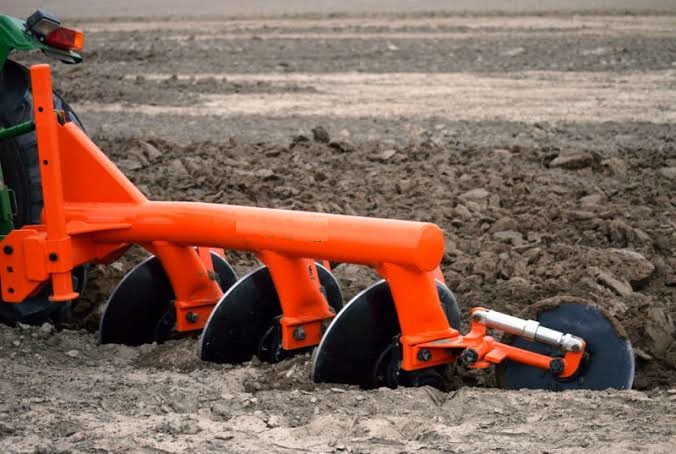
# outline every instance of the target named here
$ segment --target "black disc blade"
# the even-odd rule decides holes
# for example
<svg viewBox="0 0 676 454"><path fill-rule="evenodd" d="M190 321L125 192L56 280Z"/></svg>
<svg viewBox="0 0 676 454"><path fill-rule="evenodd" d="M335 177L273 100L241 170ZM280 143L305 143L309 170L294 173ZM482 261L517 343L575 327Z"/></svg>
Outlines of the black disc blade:
<svg viewBox="0 0 676 454"><path fill-rule="evenodd" d="M281 308L276 290L269 271L266 267L261 267L246 275L232 286L224 295L212 312L202 332L199 349L201 360L218 363L240 363L251 359L262 337L273 323L275 318L281 314Z"/></svg>
<svg viewBox="0 0 676 454"><path fill-rule="evenodd" d="M200 344L200 356L202 360L219 363L240 363L251 359L258 349L262 338L268 333L273 324L278 323L278 318L282 313L278 295L268 268L262 267L245 276L231 287L214 309L202 333ZM319 278L329 304L337 312L342 308L342 295L338 284L332 274L322 266L317 264Z"/></svg>
<svg viewBox="0 0 676 454"><path fill-rule="evenodd" d="M437 288L440 301L445 313L450 326L456 330L460 330L462 320L459 306L455 297L451 290L444 284L438 281L437 282Z"/></svg>
<svg viewBox="0 0 676 454"><path fill-rule="evenodd" d="M233 285L237 282L238 278L232 266L222 257L214 252L211 252L212 264L213 264L216 280L223 292L227 291Z"/></svg>
<svg viewBox="0 0 676 454"><path fill-rule="evenodd" d="M152 255L132 269L120 282L113 291L104 309L100 324L99 343L115 343L133 346L165 340L172 328L166 325L166 319L172 315L167 313L173 310L171 303L175 297L171 284L158 258ZM236 276L231 266L217 254L211 253L212 261L221 289L225 291L236 281Z"/></svg>
<svg viewBox="0 0 676 454"><path fill-rule="evenodd" d="M312 371L314 381L358 385L365 388L370 388L379 385L373 381L376 374L374 370L384 352L390 348L394 338L400 334L400 328L394 303L387 281L381 280L366 289L353 298L334 319L314 353ZM449 289L438 281L437 284L440 299L450 324L455 328L459 328L460 316L456 301Z"/></svg>
<svg viewBox="0 0 676 454"><path fill-rule="evenodd" d="M317 270L321 287L329 305L337 313L343 308L343 299L341 290L338 282L333 274L322 265L318 263L316 263Z"/></svg>
<svg viewBox="0 0 676 454"><path fill-rule="evenodd" d="M100 344L113 343L135 346L154 341L156 324L167 310L174 295L170 282L160 262L155 256L147 258L124 276L112 293L103 311L99 332L99 340Z"/></svg>
<svg viewBox="0 0 676 454"><path fill-rule="evenodd" d="M511 361L506 361L496 366L496 378L499 386L508 389L543 389L555 391L573 389L585 389L600 390L609 388L628 389L632 386L634 374L634 356L630 342L626 337L618 334L611 321L597 307L582 303L566 302L554 307L550 307L540 310L535 318L545 327L572 334L584 339L587 344L586 351L589 355L584 360L577 374L571 378L560 379L545 371ZM556 348L539 343L530 342L518 337L513 337L506 340L510 345L550 356L556 356L562 354Z"/></svg>

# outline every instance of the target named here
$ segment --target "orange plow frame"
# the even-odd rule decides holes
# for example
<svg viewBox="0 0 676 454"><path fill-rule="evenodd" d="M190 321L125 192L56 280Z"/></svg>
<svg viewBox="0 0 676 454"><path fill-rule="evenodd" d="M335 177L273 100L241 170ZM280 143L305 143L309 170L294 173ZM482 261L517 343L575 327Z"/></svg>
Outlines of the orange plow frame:
<svg viewBox="0 0 676 454"><path fill-rule="evenodd" d="M427 223L201 203L149 201L74 123L61 124L53 108L51 76L48 64L31 67L31 76L44 201L43 224L14 229L2 242L0 277L3 301L18 303L35 293L43 284L52 281L52 301L67 301L77 297L72 285L71 270L85 263L108 263L118 258L131 244L138 244L159 258L174 289L177 326L179 333L202 329L213 308L222 296L209 257L209 248L253 251L269 269L282 306L282 345L287 351L317 345L323 333L323 326L335 316L321 292L314 260L318 259L361 264L372 267L389 283L402 331L403 370L414 370L452 362L469 348L477 354L472 367L482 367L509 359L547 370L553 358L501 344L486 334L486 327L473 320L470 333L464 336L449 326L439 300L435 280L440 278L439 266L444 250L443 233L437 225ZM563 377L573 375L579 364L583 351L565 354ZM306 333L303 339L295 339L292 332L300 326Z"/></svg>

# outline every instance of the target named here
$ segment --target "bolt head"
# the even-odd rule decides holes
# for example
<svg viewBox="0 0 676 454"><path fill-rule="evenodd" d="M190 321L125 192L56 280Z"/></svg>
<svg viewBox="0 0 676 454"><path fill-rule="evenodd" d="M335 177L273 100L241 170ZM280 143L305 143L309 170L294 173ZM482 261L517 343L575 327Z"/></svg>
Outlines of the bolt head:
<svg viewBox="0 0 676 454"><path fill-rule="evenodd" d="M464 350L458 358L458 362L463 366L468 366L475 363L479 359L479 355L474 349L469 348Z"/></svg>
<svg viewBox="0 0 676 454"><path fill-rule="evenodd" d="M293 334L293 338L296 340L301 341L305 339L306 338L306 334L304 329L302 326L298 326L294 329Z"/></svg>
<svg viewBox="0 0 676 454"><path fill-rule="evenodd" d="M197 314L193 312L188 312L186 315L186 320L190 323L195 323L197 322L199 317L198 314Z"/></svg>
<svg viewBox="0 0 676 454"><path fill-rule="evenodd" d="M550 361L549 369L550 373L557 376L563 373L564 368L565 364L563 360L560 358L555 358Z"/></svg>
<svg viewBox="0 0 676 454"><path fill-rule="evenodd" d="M432 356L431 352L429 350L425 349L420 349L417 354L417 358L421 361L425 362L431 360Z"/></svg>

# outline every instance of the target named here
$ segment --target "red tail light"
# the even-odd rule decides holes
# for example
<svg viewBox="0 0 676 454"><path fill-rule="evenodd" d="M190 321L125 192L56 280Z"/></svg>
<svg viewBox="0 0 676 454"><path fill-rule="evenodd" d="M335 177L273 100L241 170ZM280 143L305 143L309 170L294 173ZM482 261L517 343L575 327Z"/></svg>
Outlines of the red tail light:
<svg viewBox="0 0 676 454"><path fill-rule="evenodd" d="M84 44L84 36L81 31L58 26L59 27L50 32L45 38L45 43L50 46L64 50L73 50L77 51L82 49Z"/></svg>

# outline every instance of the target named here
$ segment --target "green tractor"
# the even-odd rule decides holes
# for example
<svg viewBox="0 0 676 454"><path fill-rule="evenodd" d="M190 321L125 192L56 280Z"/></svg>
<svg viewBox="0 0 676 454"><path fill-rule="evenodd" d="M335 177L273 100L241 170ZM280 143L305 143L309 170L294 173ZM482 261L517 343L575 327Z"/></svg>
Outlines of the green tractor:
<svg viewBox="0 0 676 454"><path fill-rule="evenodd" d="M43 203L38 162L37 145L33 122L33 105L28 68L8 58L13 51L27 51L38 50L67 64L78 64L83 58L76 52L82 48L83 36L80 31L64 27L56 16L43 10L37 10L26 21L0 14L0 241L14 228L29 224L40 224ZM58 324L70 310L70 304L53 303L49 301L50 288L44 288L30 299L20 304L11 304L0 301L0 322L11 324L21 323L38 324L50 321ZM62 112L65 117L82 127L78 118L71 108L58 94L54 93L55 110ZM81 290L85 282L86 270L82 267L74 275L74 287Z"/></svg>

